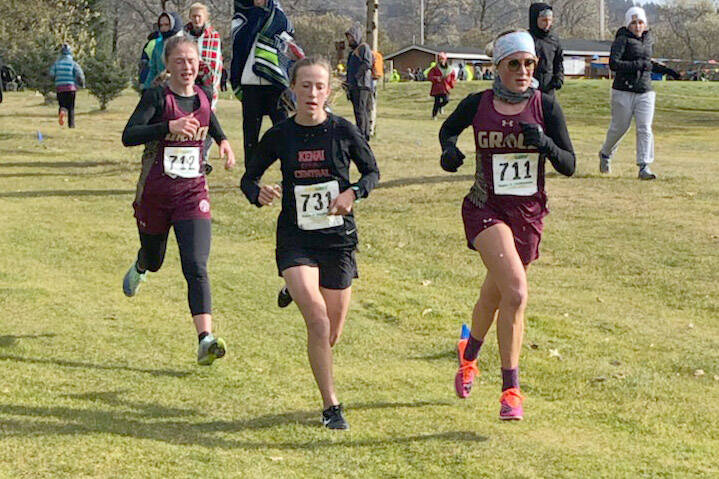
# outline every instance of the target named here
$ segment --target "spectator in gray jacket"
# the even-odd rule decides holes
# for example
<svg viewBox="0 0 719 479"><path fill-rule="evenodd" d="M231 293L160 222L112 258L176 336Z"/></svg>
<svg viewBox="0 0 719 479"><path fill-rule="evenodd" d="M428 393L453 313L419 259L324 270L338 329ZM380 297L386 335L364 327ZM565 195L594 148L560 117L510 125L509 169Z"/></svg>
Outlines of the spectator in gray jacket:
<svg viewBox="0 0 719 479"><path fill-rule="evenodd" d="M365 138L369 141L370 137L370 111L372 99L372 70L374 58L370 47L367 43L363 43L362 26L356 22L345 34L350 48L350 52L347 62L347 77L346 84L350 101L352 102L357 126Z"/></svg>

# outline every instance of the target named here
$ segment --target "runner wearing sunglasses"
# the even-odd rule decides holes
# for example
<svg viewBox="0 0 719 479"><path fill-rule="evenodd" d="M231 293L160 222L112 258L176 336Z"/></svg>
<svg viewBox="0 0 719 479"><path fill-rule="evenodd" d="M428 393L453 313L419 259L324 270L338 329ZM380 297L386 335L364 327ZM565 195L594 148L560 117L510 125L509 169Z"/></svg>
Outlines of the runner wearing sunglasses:
<svg viewBox="0 0 719 479"><path fill-rule="evenodd" d="M519 385L519 358L522 344L524 312L527 302L527 268L539 255L538 249L543 229L543 217L548 214L545 190L545 159L561 174L571 177L575 168L575 158L562 110L554 97L540 92L532 75L537 63L534 42L528 32L519 30L503 33L494 41L493 58L497 73L492 89L467 96L443 124L439 135L442 148L441 165L445 171L456 172L465 157L456 146L458 135L472 124L474 132L477 164L474 183L463 202L462 211L468 247L480 253L487 273L472 315L471 336L458 343L459 369L455 378L456 393L462 399L469 395L477 370L477 357L487 332L496 318L503 381L500 416L504 420L518 420L523 418L522 396Z"/></svg>

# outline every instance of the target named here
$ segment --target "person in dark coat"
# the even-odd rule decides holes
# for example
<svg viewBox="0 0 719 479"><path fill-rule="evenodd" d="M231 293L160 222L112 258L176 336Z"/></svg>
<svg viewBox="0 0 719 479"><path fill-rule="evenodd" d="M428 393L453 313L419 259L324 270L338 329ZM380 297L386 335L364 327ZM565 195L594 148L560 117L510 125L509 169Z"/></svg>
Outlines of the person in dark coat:
<svg viewBox="0 0 719 479"><path fill-rule="evenodd" d="M535 42L535 47L539 62L533 76L539 83L539 89L543 92L553 95L555 91L561 89L564 81L563 52L559 37L551 31L553 23L553 11L551 6L545 3L535 3L530 6L529 13L529 30Z"/></svg>
<svg viewBox="0 0 719 479"><path fill-rule="evenodd" d="M363 30L360 24L356 23L345 33L350 49L347 64L347 87L350 99L353 105L356 124L367 141L370 141L370 114L372 98L372 79L373 55L370 46L363 42Z"/></svg>
<svg viewBox="0 0 719 479"><path fill-rule="evenodd" d="M654 142L652 127L655 105L655 93L652 88L651 72L664 73L678 79L677 72L652 60L653 38L647 26L647 15L641 7L630 7L625 15L625 26L620 28L611 47L609 63L610 68L615 74L611 95L611 121L605 142L599 153L599 168L601 173L610 173L611 159L617 148L619 143L629 128L633 116L636 123L636 163L639 169L638 178L642 180L652 180L656 178L650 167L654 160Z"/></svg>

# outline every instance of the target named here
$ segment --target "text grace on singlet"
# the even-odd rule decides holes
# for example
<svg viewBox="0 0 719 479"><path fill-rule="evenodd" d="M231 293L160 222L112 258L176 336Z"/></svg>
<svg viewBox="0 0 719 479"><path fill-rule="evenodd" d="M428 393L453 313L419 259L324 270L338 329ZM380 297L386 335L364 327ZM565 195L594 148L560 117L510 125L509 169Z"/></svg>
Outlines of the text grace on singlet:
<svg viewBox="0 0 719 479"><path fill-rule="evenodd" d="M516 135L512 133L506 135L500 131L486 131L482 130L477 132L477 141L480 148L491 149L511 148L512 149L530 149L537 148L530 145L525 145L523 132Z"/></svg>

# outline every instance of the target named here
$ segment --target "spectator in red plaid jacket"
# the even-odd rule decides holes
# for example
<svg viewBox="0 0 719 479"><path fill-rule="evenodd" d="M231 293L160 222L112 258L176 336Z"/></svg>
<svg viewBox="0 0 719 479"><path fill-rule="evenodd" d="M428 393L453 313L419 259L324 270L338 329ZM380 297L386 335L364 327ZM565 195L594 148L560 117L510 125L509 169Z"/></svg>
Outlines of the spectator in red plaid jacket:
<svg viewBox="0 0 719 479"><path fill-rule="evenodd" d="M198 77L198 82L205 86L212 88L213 95L212 102L212 110L215 111L217 102L223 62L221 47L221 35L209 24L209 12L207 8L204 4L198 2L191 5L189 11L190 23L186 24L184 28L185 35L197 42L200 55L200 63Z"/></svg>

